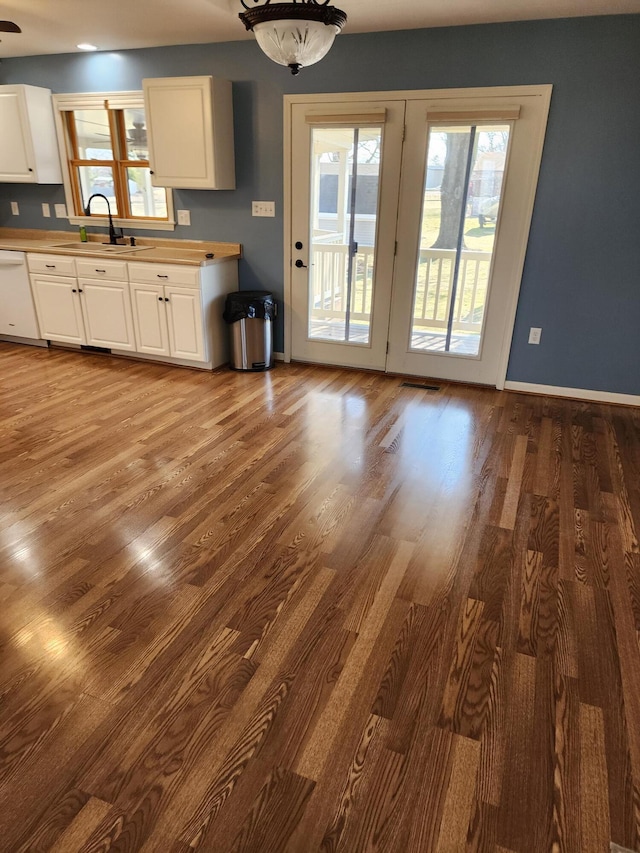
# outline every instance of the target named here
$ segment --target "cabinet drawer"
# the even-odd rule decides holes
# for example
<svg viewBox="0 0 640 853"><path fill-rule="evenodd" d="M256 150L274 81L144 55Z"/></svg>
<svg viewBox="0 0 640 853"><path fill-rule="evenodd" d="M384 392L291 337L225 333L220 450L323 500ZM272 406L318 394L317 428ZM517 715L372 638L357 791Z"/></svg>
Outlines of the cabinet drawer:
<svg viewBox="0 0 640 853"><path fill-rule="evenodd" d="M74 259L69 257L55 255L35 254L27 254L28 265L30 272L39 273L43 273L49 275L60 275L75 276L76 273Z"/></svg>
<svg viewBox="0 0 640 853"><path fill-rule="evenodd" d="M78 277L96 279L100 279L120 281L128 281L127 263L123 261L116 261L97 259L88 259L84 258L75 260Z"/></svg>
<svg viewBox="0 0 640 853"><path fill-rule="evenodd" d="M194 267L163 264L129 263L129 280L143 283L166 284L175 284L189 287L199 287L199 267Z"/></svg>

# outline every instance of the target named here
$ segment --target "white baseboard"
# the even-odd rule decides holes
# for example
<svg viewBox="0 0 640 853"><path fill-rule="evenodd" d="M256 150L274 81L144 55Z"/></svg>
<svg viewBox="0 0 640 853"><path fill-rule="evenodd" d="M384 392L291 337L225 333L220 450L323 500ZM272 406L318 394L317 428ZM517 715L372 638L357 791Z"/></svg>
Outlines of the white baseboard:
<svg viewBox="0 0 640 853"><path fill-rule="evenodd" d="M285 354L282 352L278 352L274 351L274 359L277 361L284 361L285 359Z"/></svg>
<svg viewBox="0 0 640 853"><path fill-rule="evenodd" d="M35 339L15 336L7 335L0 335L0 341L41 347L48 348L48 341L41 339Z"/></svg>
<svg viewBox="0 0 640 853"><path fill-rule="evenodd" d="M550 396L597 402L640 407L640 396L611 392L556 386L540 385L532 383L513 381L506 381L504 386L506 390Z"/></svg>

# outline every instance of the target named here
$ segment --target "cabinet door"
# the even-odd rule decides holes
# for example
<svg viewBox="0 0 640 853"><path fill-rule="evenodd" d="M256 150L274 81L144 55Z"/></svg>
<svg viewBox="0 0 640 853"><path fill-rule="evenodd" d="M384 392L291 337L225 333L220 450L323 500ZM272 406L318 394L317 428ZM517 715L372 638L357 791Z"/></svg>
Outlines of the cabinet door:
<svg viewBox="0 0 640 853"><path fill-rule="evenodd" d="M45 339L69 343L80 344L86 344L84 332L80 299L77 282L74 278L66 277L52 277L32 275L31 280L41 335Z"/></svg>
<svg viewBox="0 0 640 853"><path fill-rule="evenodd" d="M105 347L121 350L135 351L135 343L132 314L128 282L93 281L80 278L79 286L87 343L94 346Z"/></svg>
<svg viewBox="0 0 640 853"><path fill-rule="evenodd" d="M50 90L41 87L19 84L0 86L0 182L55 184L62 183L61 167L56 135L54 115Z"/></svg>
<svg viewBox="0 0 640 853"><path fill-rule="evenodd" d="M33 155L30 138L27 109L23 93L18 87L0 87L0 182L35 182L36 178L32 167Z"/></svg>
<svg viewBox="0 0 640 853"><path fill-rule="evenodd" d="M173 357L200 361L206 361L206 356L203 329L203 314L201 304L201 295L199 290L194 289L165 286L165 294L168 299L167 306L167 315L169 330L170 353Z"/></svg>
<svg viewBox="0 0 640 853"><path fill-rule="evenodd" d="M200 189L235 189L235 176L231 82L204 76L151 79L143 80L146 118L149 131L149 156L154 186Z"/></svg>
<svg viewBox="0 0 640 853"><path fill-rule="evenodd" d="M140 352L168 356L170 353L166 314L164 287L160 285L144 284L133 282L130 285L136 343L137 342L136 350Z"/></svg>

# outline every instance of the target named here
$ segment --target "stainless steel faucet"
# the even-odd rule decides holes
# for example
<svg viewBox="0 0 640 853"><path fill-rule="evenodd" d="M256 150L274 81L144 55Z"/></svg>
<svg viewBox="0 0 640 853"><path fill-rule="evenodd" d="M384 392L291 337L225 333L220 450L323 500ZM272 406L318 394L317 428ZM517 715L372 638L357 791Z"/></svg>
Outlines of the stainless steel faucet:
<svg viewBox="0 0 640 853"><path fill-rule="evenodd" d="M124 241L124 237L122 229L120 227L118 235L114 226L108 198L104 195L100 193L94 193L89 198L85 207L85 215L90 217L91 213L90 208L92 200L97 197L100 197L104 199L107 205L108 210L109 228L109 244L113 245L117 245L119 240Z"/></svg>

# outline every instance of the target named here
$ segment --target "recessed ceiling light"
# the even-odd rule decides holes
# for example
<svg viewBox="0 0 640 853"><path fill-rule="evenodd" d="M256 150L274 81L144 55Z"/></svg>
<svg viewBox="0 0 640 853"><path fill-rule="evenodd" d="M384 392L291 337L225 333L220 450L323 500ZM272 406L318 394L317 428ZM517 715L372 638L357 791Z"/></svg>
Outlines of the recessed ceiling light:
<svg viewBox="0 0 640 853"><path fill-rule="evenodd" d="M81 44L77 44L77 48L84 51L94 51L98 50L97 46L94 45L89 43L79 43Z"/></svg>

